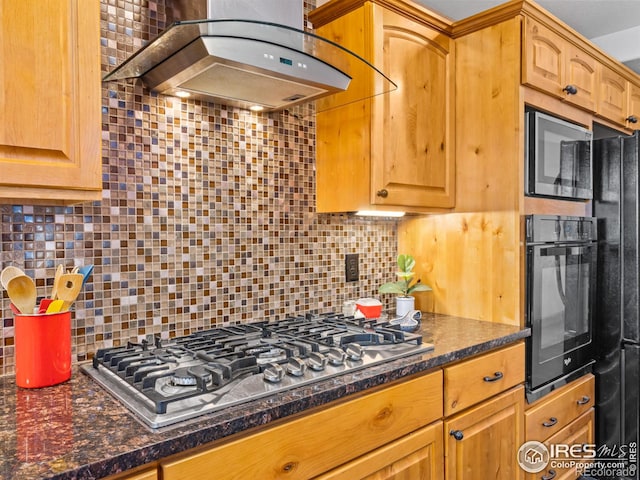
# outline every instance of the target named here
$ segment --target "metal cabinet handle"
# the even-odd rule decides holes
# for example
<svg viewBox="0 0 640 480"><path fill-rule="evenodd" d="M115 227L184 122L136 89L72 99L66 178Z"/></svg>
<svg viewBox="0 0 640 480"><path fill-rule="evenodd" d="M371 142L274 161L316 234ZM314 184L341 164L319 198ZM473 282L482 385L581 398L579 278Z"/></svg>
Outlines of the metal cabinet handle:
<svg viewBox="0 0 640 480"><path fill-rule="evenodd" d="M555 478L556 476L556 471L552 469L551 469L547 472L550 474L541 476L541 480L551 480Z"/></svg>
<svg viewBox="0 0 640 480"><path fill-rule="evenodd" d="M627 117L626 120L627 121L634 124L638 122L638 118L634 115L631 115Z"/></svg>
<svg viewBox="0 0 640 480"><path fill-rule="evenodd" d="M580 405L584 405L590 402L590 397L586 395L581 398L582 399L577 400L577 404Z"/></svg>
<svg viewBox="0 0 640 480"><path fill-rule="evenodd" d="M452 436L457 440L462 440L464 437L464 435L462 431L460 430L452 430L448 433Z"/></svg>
<svg viewBox="0 0 640 480"><path fill-rule="evenodd" d="M376 195L379 197L383 198L387 198L388 196L388 192L386 189L382 189L378 191L377 190Z"/></svg>
<svg viewBox="0 0 640 480"><path fill-rule="evenodd" d="M504 376L502 372L498 371L499 372L495 372L493 377L486 376L482 379L486 382L494 382L503 378L503 376Z"/></svg>
<svg viewBox="0 0 640 480"><path fill-rule="evenodd" d="M551 427L557 424L558 420L556 417L551 417L548 422L544 422L541 424L545 427Z"/></svg>
<svg viewBox="0 0 640 480"><path fill-rule="evenodd" d="M564 87L563 90L565 92L569 95L574 95L578 93L578 90L576 86L569 84Z"/></svg>

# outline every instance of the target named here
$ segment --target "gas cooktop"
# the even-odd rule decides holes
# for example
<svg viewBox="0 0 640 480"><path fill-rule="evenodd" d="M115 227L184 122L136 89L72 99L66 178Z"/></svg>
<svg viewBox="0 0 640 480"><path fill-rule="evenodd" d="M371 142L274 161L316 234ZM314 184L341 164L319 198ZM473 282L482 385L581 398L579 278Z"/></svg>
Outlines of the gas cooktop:
<svg viewBox="0 0 640 480"><path fill-rule="evenodd" d="M261 322L223 327L200 331L187 336L164 340L157 337L124 346L99 349L91 363L80 368L120 401L137 417L152 428L159 428L238 404L410 355L427 352L433 349L433 344L423 343L421 334L404 331L398 326L375 319L357 319L336 314L323 314L288 318L274 322Z"/></svg>

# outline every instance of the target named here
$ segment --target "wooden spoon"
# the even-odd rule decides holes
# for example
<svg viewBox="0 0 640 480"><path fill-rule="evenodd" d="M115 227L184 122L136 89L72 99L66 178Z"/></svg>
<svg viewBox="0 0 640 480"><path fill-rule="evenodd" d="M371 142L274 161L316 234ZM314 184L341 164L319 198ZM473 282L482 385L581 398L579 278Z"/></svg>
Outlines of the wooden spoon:
<svg viewBox="0 0 640 480"><path fill-rule="evenodd" d="M64 274L64 266L61 264L59 264L56 270L55 274L52 289L51 296L50 298L55 300L57 297L57 293L61 276Z"/></svg>
<svg viewBox="0 0 640 480"><path fill-rule="evenodd" d="M22 314L29 315L33 314L37 299L36 285L31 278L25 275L19 275L10 279L7 285L7 291L12 302Z"/></svg>
<svg viewBox="0 0 640 480"><path fill-rule="evenodd" d="M71 273L61 275L58 283L57 294L57 298L64 301L64 303L60 311L67 311L76 299L81 289L84 276L78 273L75 274Z"/></svg>
<svg viewBox="0 0 640 480"><path fill-rule="evenodd" d="M26 274L22 270L17 267L13 266L8 266L4 268L0 274L0 283L6 291L8 283L11 278Z"/></svg>

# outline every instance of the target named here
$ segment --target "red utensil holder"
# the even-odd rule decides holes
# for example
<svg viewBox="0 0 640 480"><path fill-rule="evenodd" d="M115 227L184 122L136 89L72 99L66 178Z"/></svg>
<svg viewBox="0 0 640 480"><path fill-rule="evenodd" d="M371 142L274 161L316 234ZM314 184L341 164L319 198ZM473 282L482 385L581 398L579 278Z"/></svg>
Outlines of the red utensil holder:
<svg viewBox="0 0 640 480"><path fill-rule="evenodd" d="M14 328L15 338L15 358L16 384L23 388L39 388L55 385L67 381L71 375L71 313L67 311L62 313L29 315L16 315Z"/></svg>

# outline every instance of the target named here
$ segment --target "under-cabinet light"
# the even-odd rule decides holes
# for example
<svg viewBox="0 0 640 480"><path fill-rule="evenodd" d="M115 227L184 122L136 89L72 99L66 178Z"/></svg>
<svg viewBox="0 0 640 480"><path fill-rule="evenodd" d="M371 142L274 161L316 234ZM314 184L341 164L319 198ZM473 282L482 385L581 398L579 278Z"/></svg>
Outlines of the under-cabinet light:
<svg viewBox="0 0 640 480"><path fill-rule="evenodd" d="M176 91L175 94L178 97L183 98L187 98L191 96L191 95L189 92L180 90L178 91Z"/></svg>
<svg viewBox="0 0 640 480"><path fill-rule="evenodd" d="M401 211L397 211L367 210L356 211L356 216L364 216L387 217L401 217L405 215L405 212Z"/></svg>

